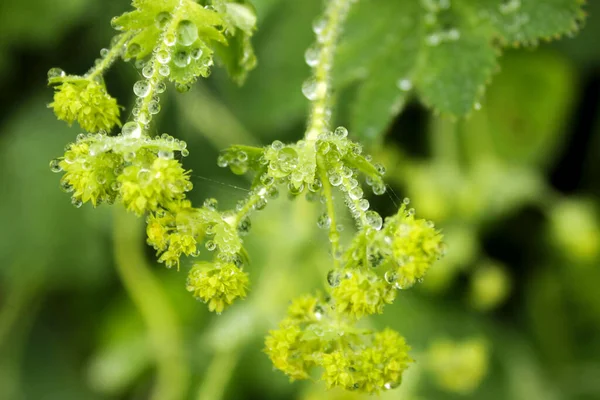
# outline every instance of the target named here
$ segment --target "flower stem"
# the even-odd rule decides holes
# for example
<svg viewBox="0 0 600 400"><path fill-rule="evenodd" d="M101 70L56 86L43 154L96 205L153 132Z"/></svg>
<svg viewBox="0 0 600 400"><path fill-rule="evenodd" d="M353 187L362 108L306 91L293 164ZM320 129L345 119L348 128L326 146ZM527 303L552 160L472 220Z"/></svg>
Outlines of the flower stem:
<svg viewBox="0 0 600 400"><path fill-rule="evenodd" d="M330 183L326 172L321 163L318 163L317 167L323 187L323 195L326 202L327 214L330 219L329 234L329 240L331 244L331 250L335 268L339 267L339 261L336 255L339 250L339 234L337 231L337 224L335 207L331 184Z"/></svg>
<svg viewBox="0 0 600 400"><path fill-rule="evenodd" d="M317 23L314 29L317 35L317 40L319 48L313 75L314 82L311 82L311 86L314 85L314 95L309 121L309 125L304 138L308 141L315 141L321 133L328 128L330 111L329 107L331 87L331 71L336 47L341 28L350 7L352 0L329 0L325 11L324 24Z"/></svg>
<svg viewBox="0 0 600 400"><path fill-rule="evenodd" d="M108 68L114 63L114 61L122 55L124 45L133 37L135 32L131 31L122 34L114 45L110 48L108 53L102 57L101 61L93 67L90 70L84 77L89 80L93 80L99 76L105 73Z"/></svg>
<svg viewBox="0 0 600 400"><path fill-rule="evenodd" d="M182 352L183 345L176 315L158 281L148 268L144 255L144 242L140 222L135 216L127 214L123 209L116 209L114 216L114 233L115 261L118 273L129 295L142 316L147 326L149 335L157 365L157 377L152 399L157 400L178 400L184 398L188 384L189 373L186 361Z"/></svg>
<svg viewBox="0 0 600 400"><path fill-rule="evenodd" d="M197 399L202 400L208 399L213 400L220 400L222 399L231 376L239 359L239 349L234 348L227 351L216 352L211 361L208 367L198 394Z"/></svg>

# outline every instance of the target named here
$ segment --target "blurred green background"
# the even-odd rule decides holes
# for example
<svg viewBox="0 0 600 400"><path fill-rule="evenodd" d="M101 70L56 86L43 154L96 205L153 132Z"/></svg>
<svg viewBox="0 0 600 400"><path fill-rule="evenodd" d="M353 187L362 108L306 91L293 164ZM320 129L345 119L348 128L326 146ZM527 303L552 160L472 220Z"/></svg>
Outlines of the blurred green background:
<svg viewBox="0 0 600 400"><path fill-rule="evenodd" d="M128 1L76 0L3 0L0 4L0 340L0 399L327 399L361 399L361 395L329 392L313 382L289 383L261 351L266 330L275 327L291 297L321 287L329 266L325 233L316 227L320 206L302 200L274 202L254 218L249 244L252 286L249 297L218 317L185 291L186 264L179 273L156 264L151 249L144 244L144 223L114 207L74 209L47 165L80 131L58 122L46 107L53 94L46 86L46 70L57 65L71 73L84 73L111 38L110 18L130 8ZM384 144L369 150L387 166L390 189L386 195L370 199L380 213L391 215L402 197L409 196L419 215L436 221L446 235L448 251L419 287L405 292L372 324L393 327L407 337L415 360L399 389L382 394L383 399L599 399L600 391L600 2L590 1L586 27L578 36L536 48L506 51L480 110L463 122L437 118L413 100L386 131ZM301 137L308 105L299 88L309 72L302 55L313 39L310 25L321 9L321 1L255 0L260 28L254 39L259 65L242 89L232 85L221 70L186 94L169 93L156 128L188 141L191 155L184 164L194 171L192 199L197 205L207 197L217 197L225 208L244 196L247 181L215 166L218 150L233 143L264 144L276 139L291 141ZM108 89L125 106L131 105L137 70L121 62L107 76ZM351 97L351 88L340 94L339 124L347 124L346 99ZM346 234L352 232L350 216L345 217Z"/></svg>

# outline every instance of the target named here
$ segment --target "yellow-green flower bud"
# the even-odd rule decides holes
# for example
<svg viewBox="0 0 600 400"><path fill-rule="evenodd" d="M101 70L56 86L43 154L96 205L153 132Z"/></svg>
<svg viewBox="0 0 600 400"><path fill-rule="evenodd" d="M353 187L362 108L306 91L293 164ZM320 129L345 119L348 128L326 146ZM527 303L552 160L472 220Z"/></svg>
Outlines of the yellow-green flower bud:
<svg viewBox="0 0 600 400"><path fill-rule="evenodd" d="M332 298L334 299L338 311L347 313L356 318L360 318L366 315L383 313L384 304L391 304L395 298L396 293L395 289L388 284L382 279L372 272L358 269L346 271L341 273L341 278L338 285L333 287L331 291Z"/></svg>
<svg viewBox="0 0 600 400"><path fill-rule="evenodd" d="M191 255L196 252L196 241L193 236L177 233L173 233L168 236L168 246L165 252L162 253L158 261L165 264L168 268L175 266L179 267L179 261L182 254Z"/></svg>
<svg viewBox="0 0 600 400"><path fill-rule="evenodd" d="M125 168L117 180L121 183L120 191L123 203L128 210L140 215L148 211L156 211L159 207L166 208L174 201L182 199L186 191L190 190L192 185L189 179L189 172L185 171L178 160L157 157L151 164L135 163Z"/></svg>
<svg viewBox="0 0 600 400"><path fill-rule="evenodd" d="M407 368L412 359L408 355L409 347L402 336L390 329L385 329L384 331L375 333L370 344L366 343L354 350L348 348L337 350L322 356L320 364L324 369L322 377L328 388L337 387L369 393L377 393L384 389L391 389L396 387L401 383L402 374Z"/></svg>
<svg viewBox="0 0 600 400"><path fill-rule="evenodd" d="M225 308L233 303L235 299L245 297L248 284L248 274L237 267L233 264L225 264L197 263L189 272L187 283L187 290L192 292L193 296L208 304L209 310L221 313Z"/></svg>
<svg viewBox="0 0 600 400"><path fill-rule="evenodd" d="M80 142L71 144L63 157L50 163L58 166L58 172L64 171L65 173L61 180L61 185L64 190L72 193L73 204L78 206L89 201L95 206L101 202L106 202L110 203L114 202L117 194L114 184L116 179L114 171L123 164L123 158L117 154L107 152L94 155L90 154L90 145L87 143Z"/></svg>
<svg viewBox="0 0 600 400"><path fill-rule="evenodd" d="M303 333L299 326L291 324L282 324L279 329L270 331L265 343L265 351L271 360L275 368L280 370L290 377L291 380L300 380L309 378L309 370L314 364L310 358L311 349L307 344L301 340Z"/></svg>
<svg viewBox="0 0 600 400"><path fill-rule="evenodd" d="M416 219L413 209L406 211L403 205L397 215L386 222L385 233L391 237L391 253L397 268L389 273L386 279L400 288L407 288L411 286L417 281L423 278L430 266L443 255L443 237L440 232L436 230L432 223L423 219Z"/></svg>
<svg viewBox="0 0 600 400"><path fill-rule="evenodd" d="M99 83L95 81L84 78L74 77L67 77L63 78L55 78L58 84L55 88L54 101L48 105L53 109L57 118L66 122L70 125L77 120L81 128L89 132L97 132L101 130L109 131L116 125L121 126L120 119L120 110L116 100L108 94L103 83Z"/></svg>

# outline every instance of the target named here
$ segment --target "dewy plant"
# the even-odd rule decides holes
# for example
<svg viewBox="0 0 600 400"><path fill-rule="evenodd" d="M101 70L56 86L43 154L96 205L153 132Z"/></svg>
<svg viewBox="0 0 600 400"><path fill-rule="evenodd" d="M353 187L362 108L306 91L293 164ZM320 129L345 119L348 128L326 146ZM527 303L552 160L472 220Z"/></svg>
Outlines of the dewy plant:
<svg viewBox="0 0 600 400"><path fill-rule="evenodd" d="M333 70L336 46L353 0L327 0L324 16L313 24L317 42L306 51L306 61L314 72L301 89L312 105L304 138L290 145L277 140L263 148L235 145L223 151L216 162L236 174L253 173L253 182L247 196L232 210L220 210L216 199L207 199L201 207L194 207L185 195L194 186L179 159L190 154L184 142L166 134L150 138L152 118L161 111L160 96L172 83L178 91L187 91L199 77L209 77L215 58L239 84L257 64L250 41L257 22L253 8L247 1L205 0L133 0L134 10L113 19L112 25L119 33L90 70L82 76L70 75L55 67L49 71L49 84L55 88L54 101L49 105L60 120L78 124L86 131L67 147L64 155L50 162L51 170L62 173L61 188L70 195L74 206L121 203L129 211L147 219L147 242L156 250L159 263L179 269L181 256L197 257L202 249L214 253L212 262L197 262L188 273L187 290L219 314L239 298L245 298L249 285L249 263L243 239L251 229L250 215L265 208L284 189L292 197L304 194L308 200L325 203L327 211L317 219L318 225L327 230L331 249L331 266L324 293L306 295L293 301L279 327L268 334L265 350L275 366L293 379L308 379L316 367L328 386L374 393L398 386L411 360L404 337L392 330L375 331L358 324L365 316L382 313L386 304L392 303L400 290L406 289L422 279L433 262L444 254L442 236L432 223L418 218L406 199L396 214L385 219L371 208L364 189L380 195L386 192L385 168L364 154L362 145L349 139L346 127L331 127ZM456 1L456 15L469 24L464 34L518 40L501 33L504 26L500 17L521 9L540 18L565 4L560 15L572 25L582 12L577 1L483 1L477 7L466 1ZM444 22L453 5L449 1L362 0L361 6L374 10L402 6L422 24L413 34L423 34L423 49L433 48L443 42L458 42L462 32ZM419 57L412 57L417 48L405 49L407 74L398 82L404 93L415 87L428 103L443 111L455 111L441 97L449 79L445 71L425 62L432 53L424 51ZM119 58L133 61L144 77L132 86L137 98L129 120L121 126L120 107L107 91L102 74ZM356 232L350 243L340 243L339 206L335 196L341 196L356 223ZM463 105L465 92L471 110L481 92L489 70L486 65L482 80L465 80L466 90L454 104ZM479 25L473 13L478 7L492 16ZM537 36L548 36L552 28L550 21ZM525 42L536 35L524 28ZM491 54L485 61L495 60L494 49Z"/></svg>

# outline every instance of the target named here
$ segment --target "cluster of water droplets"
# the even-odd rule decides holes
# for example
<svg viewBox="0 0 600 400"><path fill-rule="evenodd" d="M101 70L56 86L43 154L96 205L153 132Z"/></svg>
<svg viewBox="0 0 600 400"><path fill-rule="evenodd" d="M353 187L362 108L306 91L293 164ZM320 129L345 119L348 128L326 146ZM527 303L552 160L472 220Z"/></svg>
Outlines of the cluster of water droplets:
<svg viewBox="0 0 600 400"><path fill-rule="evenodd" d="M424 21L426 27L429 33L427 35L425 39L426 44L434 47L443 43L456 41L460 39L461 34L459 29L455 27L449 26L447 22L441 23L440 21L452 20L456 18L456 16L452 14L452 5L451 0L421 0L421 5L425 12Z"/></svg>
<svg viewBox="0 0 600 400"><path fill-rule="evenodd" d="M141 128L128 124L123 127L123 134L118 136L108 136L106 132L78 134L75 142L67 144L65 148L65 155L50 162L50 170L55 173L81 171L76 173L80 175L84 173L95 178L88 182L88 192L99 190L99 186L106 185L112 178L112 183L104 191L109 194L100 199L100 202L111 203L115 200L114 195L119 191L120 186L116 179L123 171L125 167L135 161L138 153L142 151L156 154L157 158L168 159L173 159L176 152L186 157L189 153L186 143L167 134L151 138L147 136L138 136ZM61 189L66 192L73 192L74 188L64 178L61 182ZM106 169L107 160L120 160L113 165L110 171ZM82 206L81 197L73 197L73 204L77 207ZM86 152L71 151L76 148L83 148L79 145L85 145ZM140 179L144 179L144 170L141 170ZM187 192L191 188L185 188Z"/></svg>

